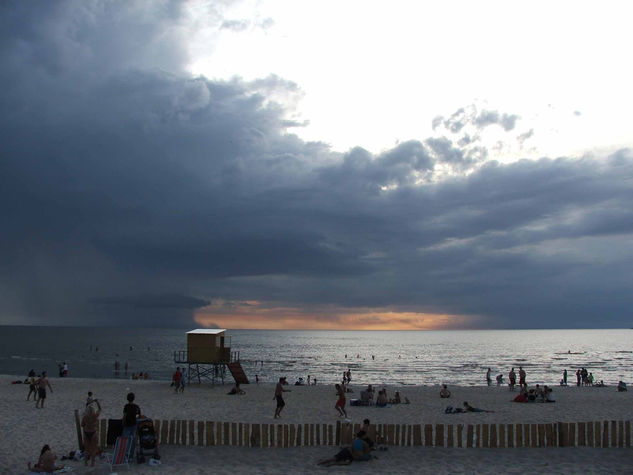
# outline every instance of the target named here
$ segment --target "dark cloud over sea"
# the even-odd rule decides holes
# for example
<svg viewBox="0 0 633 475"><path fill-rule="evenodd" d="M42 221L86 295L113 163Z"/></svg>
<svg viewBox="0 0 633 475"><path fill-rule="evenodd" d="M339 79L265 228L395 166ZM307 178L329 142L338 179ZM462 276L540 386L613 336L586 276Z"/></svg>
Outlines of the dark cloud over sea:
<svg viewBox="0 0 633 475"><path fill-rule="evenodd" d="M224 81L193 77L186 72L187 57L180 2L153 4L94 2L2 2L0 12L0 322L32 324L121 324L190 326L194 312L216 301L258 301L273 307L332 309L332 318L347 308L373 308L399 312L437 313L482 317L487 327L630 327L633 252L633 155L629 149L603 156L542 158L501 163L491 160L475 135L463 136L464 130L497 126L526 140L538 132L521 130L518 115L500 111L463 109L434 123L438 136L415 138L375 155L359 146L344 153L333 152L325 143L307 142L288 132L291 122L283 106L269 98L296 95L298 85L274 76L249 82L236 78ZM224 20L217 11L217 28L245 28L238 20Z"/></svg>

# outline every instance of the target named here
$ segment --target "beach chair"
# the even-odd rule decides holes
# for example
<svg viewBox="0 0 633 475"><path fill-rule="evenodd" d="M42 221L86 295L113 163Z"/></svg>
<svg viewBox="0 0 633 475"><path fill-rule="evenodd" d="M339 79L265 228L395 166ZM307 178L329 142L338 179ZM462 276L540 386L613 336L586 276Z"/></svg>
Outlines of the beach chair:
<svg viewBox="0 0 633 475"><path fill-rule="evenodd" d="M132 459L133 455L134 446L132 437L121 436L116 439L113 455L106 455L106 459L112 471L117 466L127 466L129 469L129 464Z"/></svg>

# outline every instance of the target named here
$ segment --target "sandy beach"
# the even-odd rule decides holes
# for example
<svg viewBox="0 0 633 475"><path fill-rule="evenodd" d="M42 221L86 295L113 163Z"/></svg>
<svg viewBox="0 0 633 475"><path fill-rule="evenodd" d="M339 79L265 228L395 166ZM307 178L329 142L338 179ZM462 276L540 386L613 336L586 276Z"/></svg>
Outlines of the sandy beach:
<svg viewBox="0 0 633 475"><path fill-rule="evenodd" d="M60 378L52 378L53 393L48 396L44 409L36 409L33 401L25 401L29 386L10 382L21 378L0 376L0 407L5 435L0 442L0 473L27 473L26 462L36 460L40 448L47 443L61 456L77 448L73 411L83 409L87 393L91 390L103 406L102 418L120 418L127 391L133 391L144 415L155 419L185 419L251 423L274 423L273 384L246 385L244 396L228 396L230 385L189 385L183 394L176 394L165 381L148 381ZM349 418L356 424L368 417L375 424L449 424L536 423L633 420L633 393L618 393L615 387L555 387L557 402L553 404L519 404L510 402L514 394L505 387L452 387L452 399L440 399L438 386L400 386L387 388L390 395L397 389L412 402L383 409L368 407L347 407ZM401 473L415 471L425 473L515 473L535 469L549 472L630 473L633 469L630 448L516 448L512 449L407 447L390 447L388 451L378 453L379 459L370 462L372 469L385 473ZM241 447L189 447L165 445L161 447L162 464L156 467L132 465L130 472L137 473L294 473L320 471L337 473L365 471L367 466L359 463L344 467L319 468L316 464L318 460L332 456L338 448L325 446L276 449ZM287 386L292 392L285 394L286 404L280 423L335 423L339 419L334 408L336 399L333 386ZM464 401L493 413L444 414L447 405L459 406ZM111 473L103 461L94 468L84 468L83 462L69 462L75 473ZM357 397L363 386L352 384L353 393L350 398Z"/></svg>

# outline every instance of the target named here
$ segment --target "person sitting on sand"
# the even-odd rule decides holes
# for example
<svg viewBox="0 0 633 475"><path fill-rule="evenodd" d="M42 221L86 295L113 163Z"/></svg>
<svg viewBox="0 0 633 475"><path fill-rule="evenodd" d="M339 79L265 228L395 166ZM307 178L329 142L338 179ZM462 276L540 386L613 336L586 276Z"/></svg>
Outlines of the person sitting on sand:
<svg viewBox="0 0 633 475"><path fill-rule="evenodd" d="M399 404L401 403L401 399L400 395L398 391L396 391L393 399L392 399L388 401L392 404Z"/></svg>
<svg viewBox="0 0 633 475"><path fill-rule="evenodd" d="M617 387L618 392L623 392L627 391L627 387L626 383L620 380Z"/></svg>
<svg viewBox="0 0 633 475"><path fill-rule="evenodd" d="M56 470L64 468L63 466L56 466L54 461L57 459L56 453L52 451L49 445L44 445L42 449L37 463L34 465L30 462L28 462L28 469L34 472L47 473L52 473Z"/></svg>
<svg viewBox="0 0 633 475"><path fill-rule="evenodd" d="M503 378L503 374L498 374L496 377L496 382L499 386L503 384L504 383Z"/></svg>
<svg viewBox="0 0 633 475"><path fill-rule="evenodd" d="M485 409L476 408L470 405L469 404L468 402L464 401L463 403L463 407L465 412L493 412L495 411L483 410Z"/></svg>
<svg viewBox="0 0 633 475"><path fill-rule="evenodd" d="M527 393L522 387L520 391L520 393L511 401L514 402L528 402Z"/></svg>
<svg viewBox="0 0 633 475"><path fill-rule="evenodd" d="M233 387L229 393L226 394L231 395L241 395L245 394L245 391L240 388L240 383L238 382L236 382Z"/></svg>
<svg viewBox="0 0 633 475"><path fill-rule="evenodd" d="M553 389L549 387L546 386L544 392L544 402L551 403L556 401L555 397L553 393Z"/></svg>
<svg viewBox="0 0 633 475"><path fill-rule="evenodd" d="M370 453L370 448L364 439L366 435L365 431L361 430L356 434L356 436L352 443L352 455L354 461L369 461L372 457Z"/></svg>
<svg viewBox="0 0 633 475"><path fill-rule="evenodd" d="M365 436L363 439L368 445L371 451L376 443L374 441L369 435L371 428L370 420L368 419L364 419L363 421L363 425L361 429L361 430L365 432Z"/></svg>
<svg viewBox="0 0 633 475"><path fill-rule="evenodd" d="M447 386L445 383L440 391L440 397L443 398L450 398L451 394L450 390L448 390Z"/></svg>
<svg viewBox="0 0 633 475"><path fill-rule="evenodd" d="M387 390L383 389L381 391L380 389L376 400L376 406L379 407L386 407L388 399L387 398L386 391Z"/></svg>

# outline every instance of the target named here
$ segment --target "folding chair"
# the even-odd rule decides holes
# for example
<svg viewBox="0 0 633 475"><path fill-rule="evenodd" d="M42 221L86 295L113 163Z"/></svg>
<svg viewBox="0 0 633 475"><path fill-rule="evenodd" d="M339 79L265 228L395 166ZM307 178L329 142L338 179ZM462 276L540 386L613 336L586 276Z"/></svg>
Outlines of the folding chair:
<svg viewBox="0 0 633 475"><path fill-rule="evenodd" d="M106 457L112 471L117 466L121 466L126 465L129 469L129 464L133 456L132 452L134 447L132 437L121 436L116 439L113 455Z"/></svg>

